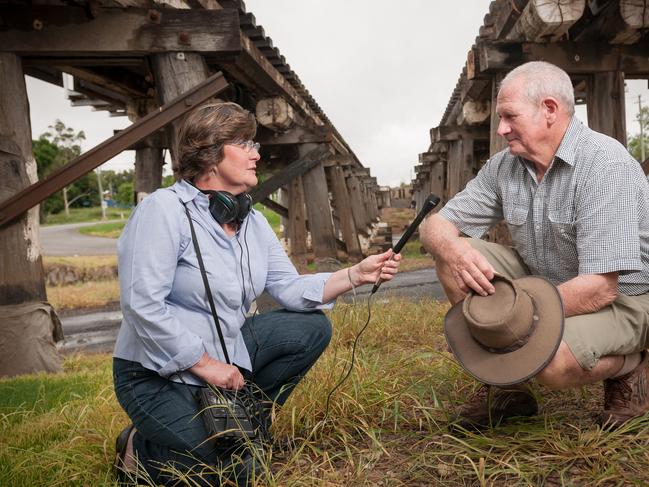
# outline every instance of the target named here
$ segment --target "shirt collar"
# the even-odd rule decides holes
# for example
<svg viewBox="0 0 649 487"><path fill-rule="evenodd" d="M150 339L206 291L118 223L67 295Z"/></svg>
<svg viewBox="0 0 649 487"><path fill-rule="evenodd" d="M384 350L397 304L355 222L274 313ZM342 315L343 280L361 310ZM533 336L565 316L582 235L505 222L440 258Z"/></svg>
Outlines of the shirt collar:
<svg viewBox="0 0 649 487"><path fill-rule="evenodd" d="M178 195L183 203L186 203L192 201L198 197L200 198L201 196L207 201L208 197L197 188L185 180L181 179L174 184L172 188Z"/></svg>
<svg viewBox="0 0 649 487"><path fill-rule="evenodd" d="M565 133L558 149L555 154L555 157L560 159L571 166L574 166L579 140L579 136L583 128L583 124L580 120L573 116Z"/></svg>

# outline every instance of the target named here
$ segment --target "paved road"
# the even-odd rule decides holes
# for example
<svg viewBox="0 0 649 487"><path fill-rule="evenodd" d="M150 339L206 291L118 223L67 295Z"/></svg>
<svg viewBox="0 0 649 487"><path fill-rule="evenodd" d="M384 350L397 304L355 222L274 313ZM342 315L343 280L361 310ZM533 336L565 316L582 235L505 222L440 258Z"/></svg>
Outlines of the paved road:
<svg viewBox="0 0 649 487"><path fill-rule="evenodd" d="M99 222L89 222L87 223L81 223L47 226L41 226L40 231L43 253L47 256L93 255L110 255L116 253L116 249L117 239L91 236L85 235L78 232L78 228L86 226L96 225ZM121 220L110 220L110 222L123 221Z"/></svg>
<svg viewBox="0 0 649 487"><path fill-rule="evenodd" d="M120 310L112 310L61 317L65 339L59 346L62 352L67 353L80 351L89 352L107 352L113 349L122 316ZM433 268L400 273L391 281L382 285L374 297L374 302L388 302L391 297L406 297L415 301L432 298L444 299L443 291ZM278 306L271 297L264 293L259 299L259 306L261 311L266 311ZM365 300L372 287L368 285L357 289L357 299L363 303L358 306L365 306ZM348 293L338 298L344 302L352 302L352 294Z"/></svg>

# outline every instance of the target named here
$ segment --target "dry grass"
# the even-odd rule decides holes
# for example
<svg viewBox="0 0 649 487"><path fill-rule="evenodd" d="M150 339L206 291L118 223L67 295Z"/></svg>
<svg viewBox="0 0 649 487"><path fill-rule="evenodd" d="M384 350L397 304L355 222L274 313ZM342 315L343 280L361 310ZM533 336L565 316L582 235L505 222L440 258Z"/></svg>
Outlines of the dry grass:
<svg viewBox="0 0 649 487"><path fill-rule="evenodd" d="M446 353L441 323L448 305L432 302L416 304L394 299L389 304L373 305L371 322L361 341L356 367L350 379L333 396L328 420L324 422L326 397L350 361L351 344L367 316L365 302L356 306L339 304L331 314L335 335L329 348L276 417L274 434L278 447L268 458L271 467L259 485L290 486L637 486L649 485L649 419L638 419L617 432L603 430L594 423L601 404L601 386L560 393L540 389L541 415L480 433L455 434L448 428L454 412L476 386ZM114 438L127 421L112 392L108 355L66 358L65 373L53 376L40 375L0 381L0 485L22 486L45 485L115 485L110 473ZM181 477L178 485L191 485Z"/></svg>
<svg viewBox="0 0 649 487"><path fill-rule="evenodd" d="M52 266L68 266L78 268L93 268L117 265L117 255L101 255L97 256L43 256L43 263L46 269Z"/></svg>
<svg viewBox="0 0 649 487"><path fill-rule="evenodd" d="M47 286L46 290L48 299L55 309L60 310L65 310L81 308L90 308L103 307L107 305L119 302L120 291L119 290L119 283L117 279L102 281L94 281L65 286Z"/></svg>

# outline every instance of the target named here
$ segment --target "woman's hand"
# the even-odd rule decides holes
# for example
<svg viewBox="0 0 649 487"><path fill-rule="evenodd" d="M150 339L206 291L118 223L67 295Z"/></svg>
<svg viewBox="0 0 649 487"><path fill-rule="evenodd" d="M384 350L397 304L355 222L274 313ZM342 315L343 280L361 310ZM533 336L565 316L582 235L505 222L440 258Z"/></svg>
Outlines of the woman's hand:
<svg viewBox="0 0 649 487"><path fill-rule="evenodd" d="M375 255L371 255L349 269L349 273L354 286L359 286L365 284L374 284L379 278L383 281L390 281L398 271L401 258L401 254L394 254L392 249L390 249L383 253Z"/></svg>
<svg viewBox="0 0 649 487"><path fill-rule="evenodd" d="M241 389L244 385L244 379L241 373L237 367L211 358L207 353L204 353L198 363L188 369L197 376L202 379L207 383L226 389Z"/></svg>
<svg viewBox="0 0 649 487"><path fill-rule="evenodd" d="M388 281L392 279L397 272L401 258L401 254L394 254L391 249L383 253L367 257L359 263L347 268L342 269L334 272L326 282L324 287L323 296L323 302L327 303L344 293L355 287L367 284L374 284L379 277L384 281Z"/></svg>

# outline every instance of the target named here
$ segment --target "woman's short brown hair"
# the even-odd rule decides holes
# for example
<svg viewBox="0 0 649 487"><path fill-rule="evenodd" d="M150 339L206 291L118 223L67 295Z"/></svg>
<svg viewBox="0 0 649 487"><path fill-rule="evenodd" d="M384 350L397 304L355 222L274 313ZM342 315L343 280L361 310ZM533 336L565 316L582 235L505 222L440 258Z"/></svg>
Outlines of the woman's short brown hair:
<svg viewBox="0 0 649 487"><path fill-rule="evenodd" d="M205 172L212 166L219 163L223 158L223 146L229 143L247 141L255 136L257 127L255 117L249 112L234 102L209 101L191 111L184 120L178 132L177 165L174 169L175 179L185 179L193 181L196 176Z"/></svg>

